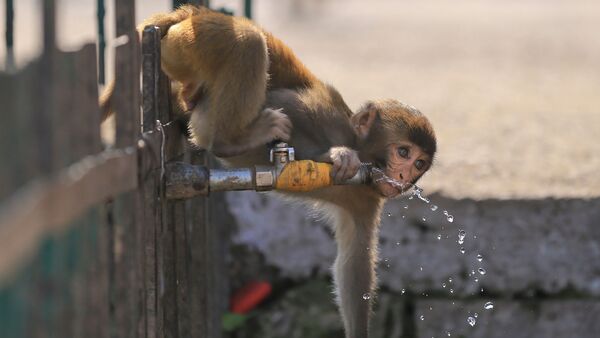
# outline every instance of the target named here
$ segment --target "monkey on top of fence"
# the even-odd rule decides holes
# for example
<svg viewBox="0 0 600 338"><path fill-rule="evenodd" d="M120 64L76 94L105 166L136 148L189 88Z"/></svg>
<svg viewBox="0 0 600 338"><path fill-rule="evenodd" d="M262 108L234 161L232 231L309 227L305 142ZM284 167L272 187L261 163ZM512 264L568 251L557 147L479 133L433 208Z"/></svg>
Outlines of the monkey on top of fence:
<svg viewBox="0 0 600 338"><path fill-rule="evenodd" d="M181 109L189 114L190 141L201 148L209 150L229 166L249 166L268 163L264 145L276 139L290 142L296 149L296 158L332 163L333 181L342 181L356 175L361 162L371 162L388 176L402 183L415 184L431 166L436 149L436 138L430 122L417 109L391 99L366 102L355 114L351 111L335 88L322 82L303 65L288 47L272 35L245 18L227 16L202 7L184 6L170 13L158 14L144 21L140 28L150 25L159 26L161 33L161 68L179 88L178 101ZM377 260L377 238L381 212L385 199L398 195L398 189L382 181L370 185L329 187L310 192L288 194L324 213L332 221L337 245L337 255L333 270L337 301L347 337L366 337L373 298L364 295L373 295L376 287L375 264ZM106 117L111 113L110 102L114 86L109 86L99 103Z"/></svg>

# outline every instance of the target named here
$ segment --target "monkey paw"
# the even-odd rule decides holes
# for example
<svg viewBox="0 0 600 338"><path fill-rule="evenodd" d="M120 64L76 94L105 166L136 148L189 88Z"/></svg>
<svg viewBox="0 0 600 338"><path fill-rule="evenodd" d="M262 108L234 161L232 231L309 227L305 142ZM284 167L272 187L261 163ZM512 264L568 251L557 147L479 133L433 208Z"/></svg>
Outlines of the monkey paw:
<svg viewBox="0 0 600 338"><path fill-rule="evenodd" d="M266 108L260 112L256 124L252 130L253 138L260 145L268 143L275 140L288 141L290 140L292 129L292 122L286 114L282 113L282 109L276 109Z"/></svg>
<svg viewBox="0 0 600 338"><path fill-rule="evenodd" d="M357 173L359 169L361 164L357 151L346 147L332 147L329 152L332 163L333 164L331 174L332 177L337 184L351 178Z"/></svg>

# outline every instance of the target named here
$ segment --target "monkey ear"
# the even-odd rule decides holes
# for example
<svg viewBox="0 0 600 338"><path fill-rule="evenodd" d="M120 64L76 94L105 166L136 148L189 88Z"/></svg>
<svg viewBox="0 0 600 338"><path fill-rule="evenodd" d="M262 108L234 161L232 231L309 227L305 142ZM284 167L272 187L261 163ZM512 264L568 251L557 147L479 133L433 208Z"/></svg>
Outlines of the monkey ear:
<svg viewBox="0 0 600 338"><path fill-rule="evenodd" d="M351 120L355 131L360 138L366 138L368 135L372 125L375 120L377 115L377 111L372 107L367 106L365 109L361 109L359 112L352 116Z"/></svg>

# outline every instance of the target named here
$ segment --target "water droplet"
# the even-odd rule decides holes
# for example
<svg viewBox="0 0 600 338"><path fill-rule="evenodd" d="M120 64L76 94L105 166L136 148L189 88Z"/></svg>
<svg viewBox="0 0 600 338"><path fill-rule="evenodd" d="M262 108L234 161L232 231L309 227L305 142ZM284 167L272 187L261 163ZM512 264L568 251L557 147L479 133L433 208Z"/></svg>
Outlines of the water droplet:
<svg viewBox="0 0 600 338"><path fill-rule="evenodd" d="M447 210L444 210L443 213L445 216L448 216L449 214Z"/></svg>
<svg viewBox="0 0 600 338"><path fill-rule="evenodd" d="M452 215L448 215L447 217L447 221L451 223L455 220L454 219Z"/></svg>
<svg viewBox="0 0 600 338"><path fill-rule="evenodd" d="M454 293L454 290L452 289L448 290L451 292L449 293Z"/></svg>
<svg viewBox="0 0 600 338"><path fill-rule="evenodd" d="M477 255L477 259L480 263L483 259L483 256L480 254Z"/></svg>
<svg viewBox="0 0 600 338"><path fill-rule="evenodd" d="M442 237L441 234L438 234L437 237L438 240L441 240Z"/></svg>
<svg viewBox="0 0 600 338"><path fill-rule="evenodd" d="M409 205L408 207L408 204L407 204L403 206L404 209L408 209Z"/></svg>
<svg viewBox="0 0 600 338"><path fill-rule="evenodd" d="M486 302L484 305L484 309L489 310L494 308L494 304L491 302Z"/></svg>
<svg viewBox="0 0 600 338"><path fill-rule="evenodd" d="M401 291L402 296L404 293L405 295L406 290L403 288Z"/></svg>
<svg viewBox="0 0 600 338"><path fill-rule="evenodd" d="M446 283L442 283L442 287L445 288L446 288Z"/></svg>
<svg viewBox="0 0 600 338"><path fill-rule="evenodd" d="M477 239L477 236L475 235L472 236L474 237L472 238Z"/></svg>
<svg viewBox="0 0 600 338"><path fill-rule="evenodd" d="M476 319L473 317L469 316L467 319L468 324L473 327L476 325Z"/></svg>
<svg viewBox="0 0 600 338"><path fill-rule="evenodd" d="M422 221L426 222L426 217L422 217Z"/></svg>
<svg viewBox="0 0 600 338"><path fill-rule="evenodd" d="M415 197L412 195L407 198L410 200L411 200Z"/></svg>
<svg viewBox="0 0 600 338"><path fill-rule="evenodd" d="M447 336L451 336L451 332L448 331L447 334Z"/></svg>
<svg viewBox="0 0 600 338"><path fill-rule="evenodd" d="M436 205L431 205L430 210L432 211L436 211L438 208L438 206Z"/></svg>
<svg viewBox="0 0 600 338"><path fill-rule="evenodd" d="M405 219L405 215L402 215L402 219Z"/></svg>
<svg viewBox="0 0 600 338"><path fill-rule="evenodd" d="M419 267L421 272L422 270L423 272L423 267L422 266Z"/></svg>
<svg viewBox="0 0 600 338"><path fill-rule="evenodd" d="M449 283L452 283L453 279L451 277L449 278L448 279Z"/></svg>
<svg viewBox="0 0 600 338"><path fill-rule="evenodd" d="M433 310L432 306L430 306L429 309L431 312Z"/></svg>
<svg viewBox="0 0 600 338"><path fill-rule="evenodd" d="M421 314L420 319L421 320L423 321L425 319L423 314L422 316Z"/></svg>
<svg viewBox="0 0 600 338"><path fill-rule="evenodd" d="M459 250L461 254L464 254L466 251L464 247L461 247Z"/></svg>
<svg viewBox="0 0 600 338"><path fill-rule="evenodd" d="M362 297L364 300L369 300L371 297L372 296L368 293L364 293Z"/></svg>
<svg viewBox="0 0 600 338"><path fill-rule="evenodd" d="M474 318L478 318L478 313L474 313Z"/></svg>
<svg viewBox="0 0 600 338"><path fill-rule="evenodd" d="M388 217L392 217L392 214L388 212L387 215Z"/></svg>
<svg viewBox="0 0 600 338"><path fill-rule="evenodd" d="M399 240L398 242L397 240L396 245L399 246L400 244Z"/></svg>
<svg viewBox="0 0 600 338"><path fill-rule="evenodd" d="M486 274L486 270L482 268L478 268L478 272L482 275L485 275Z"/></svg>
<svg viewBox="0 0 600 338"><path fill-rule="evenodd" d="M465 242L464 241L466 235L466 231L465 231L461 229L460 231L459 229L458 236L458 244L462 244L461 245Z"/></svg>
<svg viewBox="0 0 600 338"><path fill-rule="evenodd" d="M484 288L482 287L480 290L481 294L482 293L484 292Z"/></svg>
<svg viewBox="0 0 600 338"><path fill-rule="evenodd" d="M476 276L474 279L474 282L478 282L479 280Z"/></svg>

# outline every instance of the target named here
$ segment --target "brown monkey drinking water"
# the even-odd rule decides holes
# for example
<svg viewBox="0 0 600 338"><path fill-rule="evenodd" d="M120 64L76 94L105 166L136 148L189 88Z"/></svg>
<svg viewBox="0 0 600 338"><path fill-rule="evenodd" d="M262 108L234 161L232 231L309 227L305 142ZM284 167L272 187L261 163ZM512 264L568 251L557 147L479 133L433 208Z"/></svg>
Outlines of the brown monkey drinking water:
<svg viewBox="0 0 600 338"><path fill-rule="evenodd" d="M430 168L436 149L436 140L431 124L418 110L394 100L369 101L355 113L350 110L336 89L318 80L282 42L247 19L227 16L202 8L185 6L171 13L154 15L142 24L159 26L162 33L161 48L162 68L179 87L179 105L189 116L190 141L199 147L210 150L228 166L250 166L268 163L264 144L276 139L286 141L295 146L297 159L309 159L333 164L332 174L335 181L342 181L355 175L361 162L371 162L388 176L404 184L413 184ZM362 297L374 294L378 227L384 198L397 196L399 190L383 180L370 186L334 186L310 192L289 194L326 214L333 224L338 252L333 271L337 298L347 337L367 337L369 318L373 297ZM100 100L103 111L110 114L111 86Z"/></svg>

